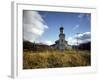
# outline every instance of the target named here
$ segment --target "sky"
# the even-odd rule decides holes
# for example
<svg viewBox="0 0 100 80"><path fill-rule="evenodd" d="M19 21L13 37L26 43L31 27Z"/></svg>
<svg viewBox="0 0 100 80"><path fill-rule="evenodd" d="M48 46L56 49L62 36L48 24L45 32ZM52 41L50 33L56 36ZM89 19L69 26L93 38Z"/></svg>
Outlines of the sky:
<svg viewBox="0 0 100 80"><path fill-rule="evenodd" d="M89 13L84 13L68 12L60 12L44 11L35 11L27 10L23 10L23 34L24 32L23 36L24 40L27 40L32 42L43 43L49 45L54 44L57 39L58 41L59 37L59 32L60 34L59 29L60 27L64 27L65 38L69 45L76 45L77 42L76 38L78 37L79 44L80 43L82 43L90 41L91 37L91 14Z"/></svg>

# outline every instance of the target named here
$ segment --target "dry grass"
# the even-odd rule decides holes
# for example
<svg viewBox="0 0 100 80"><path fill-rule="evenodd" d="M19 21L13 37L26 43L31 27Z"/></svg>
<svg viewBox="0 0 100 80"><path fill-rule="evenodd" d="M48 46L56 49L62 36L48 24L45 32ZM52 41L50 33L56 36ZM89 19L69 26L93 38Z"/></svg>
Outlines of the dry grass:
<svg viewBox="0 0 100 80"><path fill-rule="evenodd" d="M23 69L29 69L44 68L49 68L64 67L69 67L84 66L90 66L91 62L91 60L90 56L91 56L89 52L85 51L78 51L78 54L77 51L73 50L69 50L68 52L68 50L64 51L50 50L52 51L46 50L48 51L38 52L28 51L24 51L23 56Z"/></svg>

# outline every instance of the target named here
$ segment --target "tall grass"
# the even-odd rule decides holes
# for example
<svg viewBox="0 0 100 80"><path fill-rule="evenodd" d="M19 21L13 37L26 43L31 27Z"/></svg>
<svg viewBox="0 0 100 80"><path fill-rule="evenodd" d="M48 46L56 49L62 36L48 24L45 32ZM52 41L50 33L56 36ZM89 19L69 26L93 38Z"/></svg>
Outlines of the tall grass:
<svg viewBox="0 0 100 80"><path fill-rule="evenodd" d="M29 69L44 68L49 68L64 67L69 67L84 66L90 66L91 62L91 57L90 52L86 51L78 51L78 54L77 51L73 50L57 51L59 50L46 50L48 51L38 52L28 51L24 51L23 56L23 69Z"/></svg>

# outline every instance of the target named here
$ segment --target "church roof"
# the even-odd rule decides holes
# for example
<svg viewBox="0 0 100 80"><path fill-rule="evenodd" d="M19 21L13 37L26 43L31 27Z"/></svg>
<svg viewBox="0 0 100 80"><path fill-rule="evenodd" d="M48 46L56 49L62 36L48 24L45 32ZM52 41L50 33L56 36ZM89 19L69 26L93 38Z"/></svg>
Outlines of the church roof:
<svg viewBox="0 0 100 80"><path fill-rule="evenodd" d="M56 43L60 41L58 40L55 41Z"/></svg>

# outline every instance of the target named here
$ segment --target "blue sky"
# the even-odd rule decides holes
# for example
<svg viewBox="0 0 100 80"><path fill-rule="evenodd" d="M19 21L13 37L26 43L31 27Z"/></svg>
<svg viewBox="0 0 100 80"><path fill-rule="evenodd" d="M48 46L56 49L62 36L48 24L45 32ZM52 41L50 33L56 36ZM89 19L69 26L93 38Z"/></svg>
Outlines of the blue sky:
<svg viewBox="0 0 100 80"><path fill-rule="evenodd" d="M86 37L87 33L90 38L89 33L90 35L91 21L91 14L89 13L83 13L67 12L59 12L43 11L34 11L37 13L32 13L32 10L29 14L29 11L25 12L23 13L27 13L28 12L28 14L24 14L25 16L24 24L26 24L28 22L29 25L31 21L31 24L35 23L34 24L36 25L37 22L39 22L38 24L38 28L39 30L41 26L41 30L44 30L41 33L41 35L35 39L32 40L34 41L48 43L53 44L54 42L55 41L59 39L59 29L62 25L64 28L64 32L66 36L66 40L69 41L69 45L71 40L73 42L75 43L74 36L75 38L76 33L79 33L79 37L83 37L85 35ZM31 15L34 16L35 19L30 19L27 21L26 22L26 17L29 17L27 16L31 17ZM33 28L35 27L31 28L34 30L33 32L33 34L35 30L36 32L36 29ZM37 32L37 33L41 31L37 30ZM26 25L23 27L26 28ZM34 39L35 34L33 37ZM34 22L32 22L33 20ZM36 15L33 15L34 14ZM43 27L45 28L42 28Z"/></svg>

